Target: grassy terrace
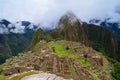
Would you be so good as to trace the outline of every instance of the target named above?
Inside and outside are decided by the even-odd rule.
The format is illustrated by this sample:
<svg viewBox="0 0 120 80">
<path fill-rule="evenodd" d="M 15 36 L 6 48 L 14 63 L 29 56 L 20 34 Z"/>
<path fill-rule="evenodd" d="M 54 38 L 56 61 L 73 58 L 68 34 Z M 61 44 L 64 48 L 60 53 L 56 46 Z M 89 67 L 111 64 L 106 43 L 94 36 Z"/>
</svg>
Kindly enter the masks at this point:
<svg viewBox="0 0 120 80">
<path fill-rule="evenodd" d="M 10 80 L 7 78 L 10 78 L 2 75 L 0 75 L 0 76 L 0 80 Z"/>
<path fill-rule="evenodd" d="M 66 48 L 65 44 L 59 43 L 49 42 L 48 44 L 51 49 L 55 48 L 54 49 L 53 51 L 59 56 L 62 57 L 68 57 L 74 59 L 78 62 L 84 67 L 90 66 L 90 62 L 88 62 L 88 61 L 84 59 L 79 57 L 74 51 L 72 48 L 66 49 Z"/>
<path fill-rule="evenodd" d="M 93 76 L 94 80 L 102 80 L 100 79 L 99 79 L 97 75 L 96 74 L 89 71 L 88 72 Z"/>
</svg>

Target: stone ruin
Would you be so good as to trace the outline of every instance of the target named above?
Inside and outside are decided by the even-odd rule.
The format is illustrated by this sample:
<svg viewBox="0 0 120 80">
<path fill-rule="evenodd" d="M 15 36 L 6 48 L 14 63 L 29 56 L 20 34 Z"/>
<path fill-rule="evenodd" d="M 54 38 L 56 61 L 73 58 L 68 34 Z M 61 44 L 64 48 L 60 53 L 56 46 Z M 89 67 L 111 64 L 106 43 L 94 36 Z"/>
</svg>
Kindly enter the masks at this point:
<svg viewBox="0 0 120 80">
<path fill-rule="evenodd" d="M 3 70 L 3 73 L 5 76 L 9 76 L 13 74 L 20 73 L 27 71 L 29 71 L 29 69 L 25 67 L 13 67 L 15 68 L 11 68 L 9 69 Z"/>
</svg>

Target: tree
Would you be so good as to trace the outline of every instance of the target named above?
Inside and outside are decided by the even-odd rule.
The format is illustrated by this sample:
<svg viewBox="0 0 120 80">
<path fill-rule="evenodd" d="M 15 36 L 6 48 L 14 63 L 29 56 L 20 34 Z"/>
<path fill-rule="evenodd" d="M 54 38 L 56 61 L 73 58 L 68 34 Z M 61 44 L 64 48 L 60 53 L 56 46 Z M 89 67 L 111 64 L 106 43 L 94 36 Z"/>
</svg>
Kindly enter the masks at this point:
<svg viewBox="0 0 120 80">
<path fill-rule="evenodd" d="M 52 47 L 53 52 L 55 52 L 55 47 Z"/>
<path fill-rule="evenodd" d="M 66 50 L 69 50 L 69 47 L 67 45 Z"/>
<path fill-rule="evenodd" d="M 88 55 L 86 54 L 84 54 L 85 61 L 86 63 Z"/>
</svg>

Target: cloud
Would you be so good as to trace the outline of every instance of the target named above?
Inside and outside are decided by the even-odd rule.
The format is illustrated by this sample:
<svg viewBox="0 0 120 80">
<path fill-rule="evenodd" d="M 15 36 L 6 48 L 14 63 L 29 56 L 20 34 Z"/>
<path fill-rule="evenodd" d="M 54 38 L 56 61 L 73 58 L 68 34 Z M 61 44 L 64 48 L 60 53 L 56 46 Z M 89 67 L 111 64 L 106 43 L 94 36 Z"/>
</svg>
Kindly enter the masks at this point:
<svg viewBox="0 0 120 80">
<path fill-rule="evenodd" d="M 89 19 L 96 18 L 103 18 L 107 17 L 118 18 L 120 19 L 119 15 L 120 14 L 116 13 L 116 7 L 120 5 L 120 0 L 0 0 L 0 18 L 4 18 L 9 20 L 13 22 L 27 20 L 25 21 L 30 21 L 35 23 L 48 24 L 58 20 L 65 12 L 70 11 L 74 12 L 82 21 L 88 21 Z"/>
</svg>

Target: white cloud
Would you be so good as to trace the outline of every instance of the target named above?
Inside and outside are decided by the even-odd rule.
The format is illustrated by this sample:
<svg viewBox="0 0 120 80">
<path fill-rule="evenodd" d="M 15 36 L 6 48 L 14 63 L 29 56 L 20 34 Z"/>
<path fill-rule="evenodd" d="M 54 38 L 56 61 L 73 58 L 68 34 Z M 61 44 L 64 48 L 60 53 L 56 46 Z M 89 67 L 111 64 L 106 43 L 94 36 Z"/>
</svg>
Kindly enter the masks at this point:
<svg viewBox="0 0 120 80">
<path fill-rule="evenodd" d="M 39 23 L 39 22 L 43 24 L 47 24 L 53 22 L 53 21 L 57 21 L 65 12 L 70 11 L 74 12 L 81 20 L 86 21 L 87 21 L 92 18 L 102 18 L 109 17 L 109 16 L 114 18 L 120 18 L 116 12 L 115 14 L 115 10 L 116 6 L 120 5 L 120 0 L 1 0 L 0 7 L 0 18 L 4 18 L 9 20 L 13 22 L 25 20 L 30 21 L 35 23 Z"/>
<path fill-rule="evenodd" d="M 24 33 L 25 27 L 26 26 L 22 26 L 22 23 L 18 23 L 14 24 L 16 28 L 13 30 L 13 28 L 11 32 L 16 33 Z"/>
<path fill-rule="evenodd" d="M 8 33 L 8 29 L 4 26 L 6 25 L 0 25 L 0 35 L 2 33 L 6 33 L 7 34 Z M 2 27 L 1 28 L 1 26 L 2 26 Z"/>
</svg>

